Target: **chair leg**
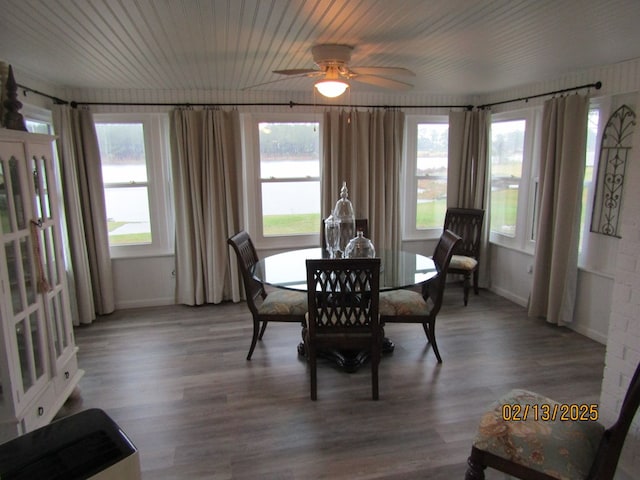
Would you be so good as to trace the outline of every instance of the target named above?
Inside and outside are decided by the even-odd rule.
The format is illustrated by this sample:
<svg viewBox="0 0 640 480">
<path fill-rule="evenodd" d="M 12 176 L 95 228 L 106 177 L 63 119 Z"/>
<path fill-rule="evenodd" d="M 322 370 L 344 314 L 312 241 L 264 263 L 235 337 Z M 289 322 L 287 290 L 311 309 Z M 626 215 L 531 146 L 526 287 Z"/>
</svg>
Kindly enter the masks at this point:
<svg viewBox="0 0 640 480">
<path fill-rule="evenodd" d="M 308 358 L 310 369 L 310 392 L 311 400 L 317 400 L 317 363 L 315 346 L 310 345 L 307 350 L 309 358 Z"/>
<path fill-rule="evenodd" d="M 265 319 L 262 324 L 262 327 L 259 334 L 258 339 L 262 340 L 264 333 L 266 329 L 267 325 L 268 322 Z"/>
<path fill-rule="evenodd" d="M 465 480 L 485 480 L 485 476 L 484 471 L 486 468 L 486 466 L 476 462 L 473 458 L 472 454 L 468 459 L 467 463 L 468 467 L 465 474 Z"/>
<path fill-rule="evenodd" d="M 372 400 L 379 400 L 379 378 L 378 374 L 379 372 L 380 354 L 379 350 L 373 354 L 371 359 L 372 379 Z"/>
<path fill-rule="evenodd" d="M 467 306 L 470 287 L 470 274 L 465 272 L 464 277 L 463 287 L 464 291 L 464 305 Z"/>
<path fill-rule="evenodd" d="M 473 274 L 473 280 L 474 292 L 477 296 L 479 293 L 479 271 L 476 269 Z"/>
<path fill-rule="evenodd" d="M 434 323 L 428 322 L 424 322 L 422 325 L 428 340 L 432 347 L 438 363 L 442 363 L 442 359 L 438 349 L 435 334 L 435 327 Z"/>
<path fill-rule="evenodd" d="M 254 318 L 253 323 L 253 332 L 251 345 L 248 354 L 246 358 L 248 360 L 250 360 L 254 350 L 257 343 L 260 325 L 258 320 Z"/>
</svg>

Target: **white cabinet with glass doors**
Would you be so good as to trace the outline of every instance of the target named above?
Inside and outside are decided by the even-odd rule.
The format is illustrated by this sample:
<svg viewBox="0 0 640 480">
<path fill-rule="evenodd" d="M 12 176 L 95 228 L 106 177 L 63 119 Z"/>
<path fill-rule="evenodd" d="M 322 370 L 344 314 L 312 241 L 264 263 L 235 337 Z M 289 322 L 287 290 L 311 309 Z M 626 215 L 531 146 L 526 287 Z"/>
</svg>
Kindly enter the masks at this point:
<svg viewBox="0 0 640 480">
<path fill-rule="evenodd" d="M 49 423 L 73 391 L 83 373 L 78 367 L 72 326 L 62 245 L 58 180 L 51 136 L 6 130 L 0 130 L 0 293 L 2 302 L 0 308 L 0 443 Z"/>
</svg>

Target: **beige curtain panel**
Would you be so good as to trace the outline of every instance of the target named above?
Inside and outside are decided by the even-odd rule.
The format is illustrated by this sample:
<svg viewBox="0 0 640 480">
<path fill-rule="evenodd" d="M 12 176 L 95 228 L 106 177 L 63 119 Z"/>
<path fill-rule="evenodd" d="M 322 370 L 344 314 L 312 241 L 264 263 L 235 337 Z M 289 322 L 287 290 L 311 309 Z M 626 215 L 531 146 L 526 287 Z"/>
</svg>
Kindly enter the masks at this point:
<svg viewBox="0 0 640 480">
<path fill-rule="evenodd" d="M 54 105 L 52 108 L 54 129 L 58 138 L 57 145 L 60 164 L 67 233 L 69 241 L 69 253 L 70 265 L 69 274 L 70 294 L 76 298 L 72 303 L 74 325 L 90 323 L 96 318 L 96 314 L 107 314 L 113 312 L 115 308 L 112 269 L 109 251 L 107 225 L 100 155 L 95 128 L 91 112 L 84 109 L 75 109 L 65 105 Z"/>
<path fill-rule="evenodd" d="M 234 257 L 230 257 L 227 239 L 241 229 L 242 187 L 240 128 L 240 120 L 238 111 L 176 109 L 171 114 L 171 135 L 172 171 L 174 190 L 176 226 L 176 302 L 189 305 L 200 305 L 208 303 L 219 303 L 225 300 L 240 301 L 240 282 Z"/>
<path fill-rule="evenodd" d="M 490 188 L 489 155 L 491 118 L 489 110 L 482 110 L 449 112 L 449 127 L 447 195 L 447 207 L 485 209 L 480 252 L 480 257 L 484 266 L 479 271 L 479 286 L 484 287 L 490 287 L 489 231 L 490 233 L 489 199 Z"/>
<path fill-rule="evenodd" d="M 584 176 L 588 111 L 588 97 L 577 94 L 548 100 L 544 104 L 542 130 L 538 206 L 538 226 L 534 259 L 533 284 L 529 304 L 529 315 L 543 317 L 550 323 L 563 325 L 572 321 L 575 302 L 582 188 Z"/>
<path fill-rule="evenodd" d="M 354 207 L 356 218 L 368 218 L 369 234 L 377 249 L 400 249 L 400 172 L 403 142 L 403 133 L 405 117 L 403 112 L 388 110 L 360 111 L 333 110 L 325 113 L 323 140 L 323 165 L 321 183 L 321 194 L 322 216 L 327 218 L 339 197 L 341 185 L 346 181 L 349 192 L 349 197 Z"/>
</svg>

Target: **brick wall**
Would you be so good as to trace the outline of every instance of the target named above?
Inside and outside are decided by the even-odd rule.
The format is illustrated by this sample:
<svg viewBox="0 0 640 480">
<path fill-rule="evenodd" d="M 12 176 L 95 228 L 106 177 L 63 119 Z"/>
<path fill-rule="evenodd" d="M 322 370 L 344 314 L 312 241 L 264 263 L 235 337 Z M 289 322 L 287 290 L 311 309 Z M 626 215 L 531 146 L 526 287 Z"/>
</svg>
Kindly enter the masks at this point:
<svg viewBox="0 0 640 480">
<path fill-rule="evenodd" d="M 640 361 L 640 120 L 635 128 L 634 143 L 624 182 L 624 193 L 621 222 L 621 238 L 616 263 L 616 269 L 605 361 L 605 367 L 600 402 L 601 421 L 605 426 L 609 426 L 617 417 L 623 397 L 636 367 Z M 616 479 L 637 478 L 640 471 L 640 412 L 634 420 L 625 444 Z M 640 105 L 640 101 L 636 101 L 636 106 Z M 640 119 L 640 111 L 636 113 Z"/>
</svg>

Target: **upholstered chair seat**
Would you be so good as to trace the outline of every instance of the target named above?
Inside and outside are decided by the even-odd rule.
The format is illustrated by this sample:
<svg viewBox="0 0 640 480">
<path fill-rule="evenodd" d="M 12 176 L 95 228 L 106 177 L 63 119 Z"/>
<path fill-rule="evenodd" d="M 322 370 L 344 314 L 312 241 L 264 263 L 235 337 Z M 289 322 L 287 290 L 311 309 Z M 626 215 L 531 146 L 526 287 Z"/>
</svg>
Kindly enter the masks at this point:
<svg viewBox="0 0 640 480">
<path fill-rule="evenodd" d="M 266 297 L 258 307 L 258 313 L 261 315 L 299 315 L 304 316 L 307 311 L 307 297 L 306 292 L 280 289 L 269 292 Z"/>
<path fill-rule="evenodd" d="M 380 293 L 379 304 L 379 311 L 381 316 L 419 315 L 428 315 L 430 309 L 427 303 L 421 294 L 415 291 L 409 290 L 393 290 Z"/>
<path fill-rule="evenodd" d="M 530 480 L 613 480 L 625 439 L 640 403 L 640 365 L 638 365 L 630 382 L 616 421 L 607 430 L 599 422 L 598 404 L 580 403 L 561 404 L 540 394 L 520 389 L 512 390 L 496 402 L 481 418 L 477 434 L 471 449 L 465 480 L 485 480 L 484 470 L 489 467 L 519 479 Z"/>
<path fill-rule="evenodd" d="M 477 267 L 478 262 L 475 258 L 467 256 L 461 255 L 453 255 L 450 264 L 450 268 L 453 268 L 457 270 L 465 270 L 470 273 L 474 272 Z"/>
<path fill-rule="evenodd" d="M 571 412 L 560 409 L 560 404 L 544 396 L 526 390 L 514 389 L 501 398 L 482 416 L 477 434 L 473 446 L 485 452 L 559 479 L 572 480 L 585 479 L 591 467 L 605 428 L 599 423 L 593 420 L 575 421 L 567 421 Z M 540 415 L 547 415 L 550 420 L 540 421 Z M 562 413 L 567 414 L 567 419 L 560 418 Z M 550 419 L 556 409 L 555 420 Z M 590 413 L 585 409 L 585 419 Z"/>
</svg>

